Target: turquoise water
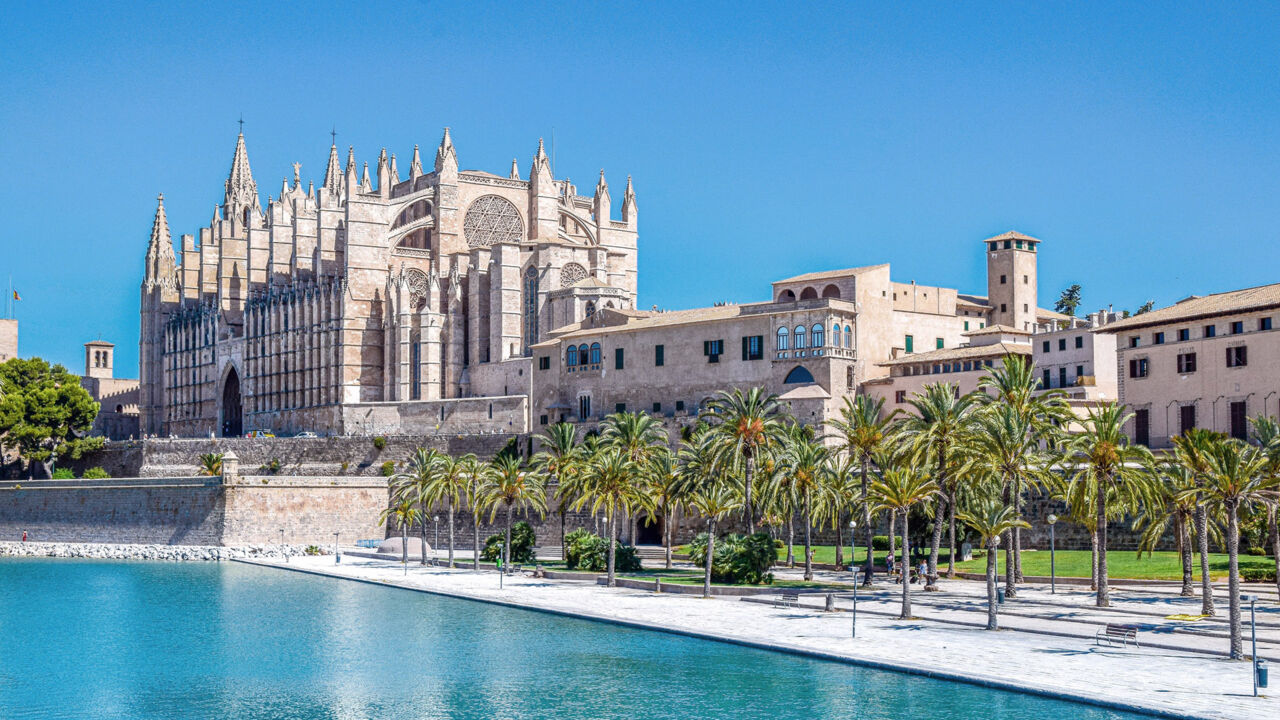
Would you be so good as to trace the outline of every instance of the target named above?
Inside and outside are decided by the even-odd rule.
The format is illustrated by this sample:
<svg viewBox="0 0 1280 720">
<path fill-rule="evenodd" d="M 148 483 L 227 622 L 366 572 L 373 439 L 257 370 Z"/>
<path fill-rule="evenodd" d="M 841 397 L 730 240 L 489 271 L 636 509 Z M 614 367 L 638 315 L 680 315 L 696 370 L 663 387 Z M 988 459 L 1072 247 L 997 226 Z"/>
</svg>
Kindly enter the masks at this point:
<svg viewBox="0 0 1280 720">
<path fill-rule="evenodd" d="M 861 720 L 933 718 L 1094 720 L 1137 716 L 1028 696 L 531 612 L 237 564 L 0 560 L 0 719 L 236 718 L 320 719 L 400 718 L 787 718 Z"/>
</svg>

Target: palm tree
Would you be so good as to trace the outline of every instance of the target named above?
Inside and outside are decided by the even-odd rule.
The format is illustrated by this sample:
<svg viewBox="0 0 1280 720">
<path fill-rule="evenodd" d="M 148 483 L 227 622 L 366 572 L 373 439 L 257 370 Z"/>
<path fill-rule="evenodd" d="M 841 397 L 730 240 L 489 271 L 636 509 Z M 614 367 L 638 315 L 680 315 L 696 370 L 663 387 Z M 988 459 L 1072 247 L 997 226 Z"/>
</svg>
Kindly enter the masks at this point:
<svg viewBox="0 0 1280 720">
<path fill-rule="evenodd" d="M 1274 498 L 1274 481 L 1265 474 L 1268 459 L 1265 453 L 1259 449 L 1231 439 L 1220 439 L 1211 446 L 1206 456 L 1207 463 L 1203 495 L 1222 508 L 1227 520 L 1227 545 L 1229 557 L 1229 604 L 1230 650 L 1232 659 L 1243 659 L 1240 608 L 1240 582 L 1238 562 L 1239 548 L 1239 512 L 1243 509 L 1247 510 L 1256 502 Z M 1188 493 L 1195 497 L 1196 491 L 1192 490 Z"/>
<path fill-rule="evenodd" d="M 749 534 L 755 534 L 755 522 L 752 504 L 752 482 L 756 458 L 768 445 L 776 439 L 781 428 L 782 412 L 776 395 L 766 394 L 762 388 L 754 387 L 745 392 L 737 388 L 730 391 L 722 391 L 710 403 L 705 417 L 712 421 L 713 431 L 720 440 L 719 448 L 726 458 L 734 460 L 741 459 L 743 463 L 744 509 Z"/>
<path fill-rule="evenodd" d="M 486 490 L 486 503 L 490 509 L 490 522 L 494 521 L 500 508 L 504 508 L 506 516 L 505 537 L 503 551 L 503 568 L 510 564 L 511 536 L 514 512 L 520 506 L 526 514 L 531 510 L 543 514 L 546 509 L 545 487 L 539 474 L 524 467 L 519 457 L 504 453 L 498 455 L 490 465 L 493 469 Z"/>
<path fill-rule="evenodd" d="M 565 523 L 567 506 L 573 498 L 565 492 L 569 489 L 565 481 L 574 470 L 575 466 L 582 458 L 582 448 L 577 439 L 577 427 L 573 424 L 561 421 L 550 426 L 547 431 L 537 438 L 542 450 L 533 457 L 533 465 L 556 485 L 557 511 L 559 518 L 560 542 L 563 560 L 566 531 Z"/>
<path fill-rule="evenodd" d="M 634 466 L 634 472 L 641 472 L 655 454 L 666 449 L 667 435 L 659 421 L 648 413 L 632 412 L 619 412 L 606 417 L 601 426 L 602 443 L 619 448 L 627 457 Z M 627 514 L 630 521 L 628 537 L 631 545 L 635 544 L 637 520 L 628 508 Z"/>
<path fill-rule="evenodd" d="M 1139 558 L 1144 551 L 1149 555 L 1158 547 L 1172 525 L 1177 544 L 1182 570 L 1182 581 L 1181 596 L 1194 597 L 1194 582 L 1192 536 L 1196 503 L 1194 498 L 1188 499 L 1182 494 L 1195 488 L 1195 482 L 1190 472 L 1181 464 L 1166 459 L 1149 465 L 1146 470 L 1152 481 L 1148 499 L 1142 510 L 1134 519 L 1133 530 L 1140 531 L 1138 553 Z"/>
<path fill-rule="evenodd" d="M 932 500 L 940 491 L 937 482 L 917 465 L 909 464 L 880 470 L 871 490 L 880 508 L 893 510 L 902 516 L 903 565 L 901 574 L 902 584 L 902 605 L 900 619 L 911 619 L 910 578 L 910 569 L 907 565 L 909 554 L 909 513 L 912 506 Z"/>
<path fill-rule="evenodd" d="M 382 511 L 380 521 L 384 523 L 394 520 L 394 527 L 398 527 L 402 534 L 402 561 L 407 575 L 407 536 L 408 528 L 420 520 L 421 515 L 414 498 L 409 493 L 401 493 L 394 500 L 392 505 Z"/>
<path fill-rule="evenodd" d="M 823 477 L 822 490 L 816 498 L 815 514 L 825 522 L 836 532 L 836 566 L 845 567 L 843 550 L 846 509 L 849 513 L 849 517 L 854 517 L 862 497 L 856 469 L 859 464 L 848 454 L 828 455 L 826 470 Z M 851 534 L 848 540 L 856 542 L 856 538 Z M 855 560 L 851 556 L 850 563 Z"/>
<path fill-rule="evenodd" d="M 582 488 L 582 493 L 574 508 L 578 509 L 589 504 L 593 515 L 602 510 L 606 517 L 606 529 L 608 537 L 607 586 L 616 587 L 615 564 L 617 537 L 617 510 L 626 511 L 638 507 L 644 499 L 636 481 L 637 467 L 621 447 L 606 447 L 597 456 L 592 464 Z"/>
<path fill-rule="evenodd" d="M 199 465 L 199 474 L 206 476 L 220 476 L 222 472 L 223 453 L 206 453 L 200 455 L 198 459 Z"/>
<path fill-rule="evenodd" d="M 1123 406 L 1112 401 L 1090 410 L 1081 430 L 1069 442 L 1064 455 L 1074 481 L 1091 483 L 1096 493 L 1094 504 L 1098 543 L 1098 576 L 1096 602 L 1098 607 L 1109 607 L 1107 551 L 1108 514 L 1111 500 L 1117 496 L 1125 509 L 1136 509 L 1142 505 L 1147 486 L 1144 482 L 1149 476 L 1143 471 L 1143 464 L 1152 461 L 1150 451 L 1144 446 L 1130 443 L 1124 427 L 1132 416 Z"/>
<path fill-rule="evenodd" d="M 923 394 L 918 393 L 909 401 L 916 414 L 907 416 L 902 424 L 903 437 L 918 444 L 927 454 L 935 459 L 934 475 L 941 489 L 938 505 L 945 504 L 949 509 L 949 560 L 948 577 L 955 577 L 955 559 L 956 495 L 955 480 L 948 473 L 952 460 L 950 453 L 953 448 L 962 442 L 968 430 L 975 401 L 973 394 L 959 395 L 959 386 L 948 383 L 934 383 L 925 386 Z M 936 591 L 938 551 L 942 533 L 942 508 L 938 507 L 935 512 L 932 543 L 929 558 L 927 591 Z"/>
<path fill-rule="evenodd" d="M 472 453 L 459 458 L 460 471 L 466 483 L 465 497 L 472 516 L 473 542 L 473 570 L 479 570 L 481 543 L 480 533 L 481 515 L 486 505 L 489 480 L 492 473 L 492 466 L 482 462 Z"/>
<path fill-rule="evenodd" d="M 425 522 L 429 508 L 434 502 L 430 490 L 439 461 L 445 456 L 433 449 L 417 448 L 407 464 L 406 470 L 392 476 L 391 481 L 392 486 L 400 487 L 417 502 L 419 507 L 421 551 L 420 558 L 420 565 L 427 565 L 428 546 Z"/>
<path fill-rule="evenodd" d="M 1254 439 L 1269 458 L 1264 473 L 1275 482 L 1280 482 L 1280 425 L 1275 418 L 1267 416 L 1258 416 L 1252 420 Z M 1268 534 L 1276 573 L 1277 590 L 1280 594 L 1280 498 L 1266 504 Z"/>
<path fill-rule="evenodd" d="M 791 486 L 801 500 L 801 510 L 804 523 L 804 580 L 809 581 L 813 579 L 812 557 L 813 495 L 821 486 L 823 476 L 826 471 L 829 451 L 822 442 L 813 438 L 811 429 L 796 423 L 788 429 L 780 463 L 780 472 L 789 478 Z"/>
<path fill-rule="evenodd" d="M 871 515 L 872 505 L 868 497 L 870 485 L 869 472 L 873 457 L 882 450 L 897 411 L 893 411 L 882 418 L 884 399 L 859 395 L 851 399 L 846 396 L 839 420 L 834 420 L 829 423 L 836 431 L 840 449 L 859 463 L 861 480 L 862 524 L 865 536 L 866 558 L 864 570 L 864 585 L 870 585 L 873 569 L 873 549 L 874 529 Z M 890 533 L 891 538 L 894 532 L 891 522 Z"/>
<path fill-rule="evenodd" d="M 730 513 L 742 507 L 741 497 L 728 483 L 712 481 L 702 485 L 692 492 L 688 502 L 707 522 L 707 545 L 704 572 L 704 598 L 711 598 L 711 579 L 716 533 L 716 523 Z"/>
<path fill-rule="evenodd" d="M 1208 470 L 1208 455 L 1214 445 L 1222 440 L 1223 435 L 1203 428 L 1192 428 L 1180 436 L 1173 438 L 1174 456 L 1192 475 L 1196 487 L 1201 488 L 1204 483 L 1204 477 Z M 1187 492 L 1185 496 L 1196 503 L 1194 522 L 1201 576 L 1202 615 L 1211 616 L 1216 615 L 1208 564 L 1209 547 L 1208 518 L 1204 501 Z"/>
<path fill-rule="evenodd" d="M 466 496 L 468 488 L 468 468 L 466 458 L 455 458 L 442 454 L 437 458 L 435 470 L 431 475 L 426 491 L 434 504 L 443 500 L 446 507 L 448 526 L 448 568 L 455 568 L 455 513 L 457 504 Z"/>
<path fill-rule="evenodd" d="M 672 527 L 674 516 L 687 498 L 687 485 L 675 453 L 665 448 L 653 456 L 643 470 L 642 477 L 652 504 L 662 514 L 662 534 L 666 569 L 672 569 Z"/>
<path fill-rule="evenodd" d="M 1029 528 L 1029 524 L 1014 515 L 1012 508 L 999 502 L 993 496 L 985 499 L 970 511 L 960 511 L 957 516 L 978 534 L 986 551 L 986 573 L 988 612 L 987 630 L 994 630 L 998 629 L 997 614 L 997 564 L 998 548 L 1002 535 L 1007 534 L 1016 527 Z"/>
</svg>

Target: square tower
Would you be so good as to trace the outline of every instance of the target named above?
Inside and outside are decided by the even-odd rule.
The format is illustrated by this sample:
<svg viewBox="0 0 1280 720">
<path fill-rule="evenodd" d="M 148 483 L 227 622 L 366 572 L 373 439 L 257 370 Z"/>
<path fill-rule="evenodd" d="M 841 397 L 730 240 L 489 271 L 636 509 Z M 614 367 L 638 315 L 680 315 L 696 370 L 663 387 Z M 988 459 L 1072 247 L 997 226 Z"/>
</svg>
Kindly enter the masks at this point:
<svg viewBox="0 0 1280 720">
<path fill-rule="evenodd" d="M 113 377 L 114 353 L 114 344 L 106 341 L 92 341 L 84 344 L 85 352 L 85 364 L 84 377 L 103 379 L 109 379 Z"/>
<path fill-rule="evenodd" d="M 1007 326 L 1023 332 L 1031 332 L 1035 327 L 1037 316 L 1037 253 L 1040 240 L 1014 231 L 1010 231 L 984 240 L 987 258 L 988 288 L 988 299 L 991 309 L 990 324 Z"/>
</svg>

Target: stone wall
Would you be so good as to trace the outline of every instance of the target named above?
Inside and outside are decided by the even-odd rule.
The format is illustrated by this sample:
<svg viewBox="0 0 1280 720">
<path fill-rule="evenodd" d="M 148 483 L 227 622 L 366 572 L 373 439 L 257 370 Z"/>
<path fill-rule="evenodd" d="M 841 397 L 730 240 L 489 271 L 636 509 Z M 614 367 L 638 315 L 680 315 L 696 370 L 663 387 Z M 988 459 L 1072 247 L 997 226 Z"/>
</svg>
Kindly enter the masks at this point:
<svg viewBox="0 0 1280 720">
<path fill-rule="evenodd" d="M 337 532 L 339 542 L 351 543 L 360 539 L 375 539 L 383 536 L 379 515 L 388 504 L 389 494 L 386 479 L 370 477 L 308 477 L 242 476 L 223 485 L 225 502 L 220 544 L 231 546 L 278 543 L 297 544 L 329 545 L 334 541 L 333 533 Z"/>
<path fill-rule="evenodd" d="M 420 434 L 430 437 L 441 433 L 460 434 L 490 434 L 523 433 L 528 430 L 528 402 L 526 396 L 506 396 L 402 402 L 351 403 L 342 406 L 342 432 L 347 435 L 408 434 Z"/>
</svg>

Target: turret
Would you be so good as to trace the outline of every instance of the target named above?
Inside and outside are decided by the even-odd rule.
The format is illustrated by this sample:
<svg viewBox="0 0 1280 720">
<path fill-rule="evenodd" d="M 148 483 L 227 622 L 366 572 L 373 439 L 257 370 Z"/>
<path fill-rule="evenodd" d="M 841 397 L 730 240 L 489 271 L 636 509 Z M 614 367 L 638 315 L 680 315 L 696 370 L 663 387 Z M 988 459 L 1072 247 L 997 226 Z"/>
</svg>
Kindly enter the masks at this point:
<svg viewBox="0 0 1280 720">
<path fill-rule="evenodd" d="M 389 163 L 387 153 L 384 147 L 380 153 L 378 160 L 377 171 L 377 189 L 380 196 L 385 199 L 390 197 L 391 176 Z"/>
<path fill-rule="evenodd" d="M 158 198 L 158 206 L 155 214 L 146 256 L 143 287 L 145 300 L 146 294 L 157 289 L 173 291 L 172 298 L 160 297 L 161 300 L 177 301 L 177 275 L 176 262 L 163 201 L 163 193 Z M 162 296 L 168 293 L 162 292 Z"/>
<path fill-rule="evenodd" d="M 597 228 L 597 238 L 603 237 L 610 221 L 611 205 L 611 200 L 603 168 L 601 169 L 599 178 L 593 198 L 593 213 L 595 217 Z"/>
<path fill-rule="evenodd" d="M 634 229 L 636 225 L 637 213 L 635 194 L 632 183 L 632 178 L 628 174 L 626 187 L 624 193 L 624 200 L 621 213 L 622 219 L 630 228 Z"/>
<path fill-rule="evenodd" d="M 558 194 L 551 171 L 549 158 L 546 154 L 543 140 L 540 138 L 531 164 L 530 177 L 530 194 L 531 238 L 551 240 L 557 237 L 559 221 Z"/>
<path fill-rule="evenodd" d="M 450 130 L 447 126 L 444 131 L 440 145 L 437 150 L 435 162 L 435 171 L 444 179 L 456 177 L 458 170 L 458 162 L 455 149 L 450 134 Z"/>
<path fill-rule="evenodd" d="M 223 219 L 233 221 L 233 227 L 244 227 L 248 225 L 250 216 L 246 211 L 253 209 L 257 215 L 261 213 L 256 186 L 251 173 L 243 132 L 238 135 L 229 177 L 225 183 L 225 191 L 222 215 Z"/>
<path fill-rule="evenodd" d="M 517 158 L 513 158 L 509 175 L 509 178 L 513 180 L 520 180 Z"/>
<path fill-rule="evenodd" d="M 417 178 L 424 174 L 420 157 L 419 146 L 415 144 L 411 161 L 410 176 L 411 180 L 416 181 Z"/>
<path fill-rule="evenodd" d="M 1036 324 L 1038 311 L 1037 254 L 1040 240 L 1017 232 L 1012 231 L 983 240 L 986 249 L 988 278 L 988 302 L 991 309 L 990 324 L 1008 326 L 1018 330 L 1030 332 Z"/>
<path fill-rule="evenodd" d="M 395 154 L 392 154 L 390 158 L 389 172 L 392 185 L 400 184 L 401 180 L 397 166 Z"/>
</svg>

